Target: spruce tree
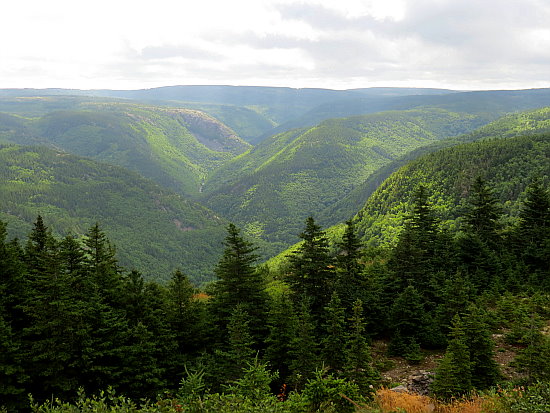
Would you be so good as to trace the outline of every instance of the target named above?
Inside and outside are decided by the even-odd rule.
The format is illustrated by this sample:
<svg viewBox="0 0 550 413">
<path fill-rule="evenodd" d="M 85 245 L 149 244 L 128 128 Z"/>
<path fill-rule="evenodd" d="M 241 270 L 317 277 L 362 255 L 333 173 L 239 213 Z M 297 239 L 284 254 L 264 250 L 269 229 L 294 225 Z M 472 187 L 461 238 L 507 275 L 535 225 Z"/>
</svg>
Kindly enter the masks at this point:
<svg viewBox="0 0 550 413">
<path fill-rule="evenodd" d="M 361 300 L 357 300 L 353 306 L 353 314 L 349 321 L 350 323 L 350 332 L 345 354 L 345 360 L 344 374 L 347 379 L 358 386 L 362 394 L 371 393 L 378 376 L 372 366 L 372 360 L 369 346 L 365 337 L 365 328 L 363 316 L 363 304 Z"/>
<path fill-rule="evenodd" d="M 324 232 L 315 222 L 312 216 L 306 219 L 305 229 L 300 235 L 303 241 L 290 258 L 290 272 L 288 281 L 294 294 L 295 302 L 303 300 L 306 296 L 310 301 L 310 309 L 312 316 L 316 319 L 320 318 L 324 308 L 329 302 L 333 288 L 334 280 L 334 263 L 329 253 L 328 240 Z"/>
<path fill-rule="evenodd" d="M 257 248 L 250 242 L 244 239 L 240 234 L 240 230 L 233 224 L 229 224 L 227 228 L 228 234 L 224 242 L 225 248 L 223 255 L 215 268 L 215 272 L 218 278 L 214 286 L 214 295 L 211 305 L 212 310 L 221 326 L 226 326 L 233 311 L 238 306 L 249 315 L 251 332 L 257 344 L 262 342 L 267 332 L 266 324 L 267 310 L 267 294 L 265 290 L 265 283 L 260 272 L 256 271 L 254 264 L 258 257 L 254 252 Z"/>
<path fill-rule="evenodd" d="M 318 342 L 315 336 L 315 328 L 309 308 L 307 298 L 301 304 L 297 314 L 296 322 L 296 332 L 291 341 L 289 354 L 290 360 L 291 382 L 294 386 L 296 390 L 301 390 L 309 378 L 313 377 L 315 370 L 319 367 L 320 363 L 318 353 Z"/>
<path fill-rule="evenodd" d="M 526 189 L 526 198 L 521 208 L 519 216 L 519 222 L 514 234 L 517 254 L 525 264 L 528 270 L 534 274 L 532 282 L 549 290 L 550 286 L 549 276 L 550 272 L 550 196 L 539 178 L 534 180 Z"/>
<path fill-rule="evenodd" d="M 350 220 L 346 222 L 346 228 L 341 242 L 337 243 L 339 250 L 337 257 L 337 261 L 335 291 L 337 292 L 348 315 L 351 315 L 353 303 L 358 299 L 364 287 L 364 283 L 362 271 L 362 267 L 359 261 L 361 254 L 361 243 L 356 233 L 354 223 Z"/>
<path fill-rule="evenodd" d="M 496 385 L 500 375 L 500 371 L 497 363 L 494 358 L 495 356 L 494 351 L 495 345 L 493 341 L 488 327 L 485 321 L 486 315 L 481 309 L 474 305 L 470 305 L 467 312 L 463 318 L 463 325 L 466 341 L 470 355 L 471 369 L 471 383 L 473 387 L 480 390 L 484 390 Z"/>
<path fill-rule="evenodd" d="M 470 354 L 466 340 L 467 340 L 460 317 L 458 315 L 453 318 L 453 323 L 451 333 L 451 338 L 444 356 L 437 367 L 435 377 L 431 387 L 432 392 L 439 397 L 449 399 L 453 397 L 457 397 L 465 394 L 472 390 L 472 371 L 470 358 Z"/>
<path fill-rule="evenodd" d="M 325 321 L 323 326 L 324 336 L 321 345 L 322 348 L 321 353 L 322 359 L 325 365 L 330 371 L 337 372 L 341 371 L 345 362 L 344 352 L 342 350 L 346 346 L 347 338 L 344 307 L 342 307 L 340 298 L 336 292 L 334 292 L 329 303 L 325 308 L 325 313 L 324 317 Z"/>
</svg>

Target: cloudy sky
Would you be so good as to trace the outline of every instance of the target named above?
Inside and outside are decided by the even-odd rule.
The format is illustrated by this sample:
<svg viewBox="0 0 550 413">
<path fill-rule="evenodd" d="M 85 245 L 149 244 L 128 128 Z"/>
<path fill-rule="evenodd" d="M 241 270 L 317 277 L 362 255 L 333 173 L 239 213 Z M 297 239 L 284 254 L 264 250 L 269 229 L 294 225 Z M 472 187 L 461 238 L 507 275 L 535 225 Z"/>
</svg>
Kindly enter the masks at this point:
<svg viewBox="0 0 550 413">
<path fill-rule="evenodd" d="M 550 86 L 550 0 L 151 0 L 2 0 L 0 32 L 0 88 L 44 87 L 133 89 L 186 84 L 213 84 L 314 87 L 341 89 L 378 86 L 436 87 L 458 89 L 512 89 Z"/>
</svg>

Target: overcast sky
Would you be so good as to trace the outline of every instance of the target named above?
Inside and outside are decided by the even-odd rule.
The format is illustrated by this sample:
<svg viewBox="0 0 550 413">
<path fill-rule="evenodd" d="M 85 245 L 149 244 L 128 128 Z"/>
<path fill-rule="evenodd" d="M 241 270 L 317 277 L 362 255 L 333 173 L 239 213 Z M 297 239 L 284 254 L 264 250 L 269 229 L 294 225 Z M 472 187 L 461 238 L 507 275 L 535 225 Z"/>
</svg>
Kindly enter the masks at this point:
<svg viewBox="0 0 550 413">
<path fill-rule="evenodd" d="M 0 88 L 44 87 L 134 89 L 170 85 L 211 84 L 309 87 L 341 89 L 378 86 L 435 87 L 457 89 L 514 89 L 550 86 L 550 0 L 254 0 L 2 0 L 0 31 Z"/>
</svg>

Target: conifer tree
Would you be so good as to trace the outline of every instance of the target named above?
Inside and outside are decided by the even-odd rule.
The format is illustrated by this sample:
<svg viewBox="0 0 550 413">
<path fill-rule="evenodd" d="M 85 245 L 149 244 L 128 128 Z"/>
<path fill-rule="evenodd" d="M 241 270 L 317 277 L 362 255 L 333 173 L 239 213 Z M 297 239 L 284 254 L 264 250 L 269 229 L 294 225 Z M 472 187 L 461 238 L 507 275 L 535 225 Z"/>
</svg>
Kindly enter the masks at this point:
<svg viewBox="0 0 550 413">
<path fill-rule="evenodd" d="M 296 324 L 296 332 L 291 341 L 289 355 L 291 359 L 290 365 L 291 377 L 292 383 L 297 390 L 301 390 L 309 378 L 312 378 L 315 371 L 320 365 L 318 354 L 318 342 L 315 336 L 315 327 L 310 313 L 307 299 L 302 302 L 297 315 Z"/>
<path fill-rule="evenodd" d="M 360 251 L 362 246 L 360 241 L 357 236 L 353 222 L 350 220 L 346 222 L 346 228 L 341 242 L 337 244 L 339 251 L 337 258 L 336 281 L 335 289 L 338 294 L 347 313 L 351 316 L 351 311 L 353 304 L 359 297 L 363 288 L 362 268 L 359 261 L 361 253 Z"/>
<path fill-rule="evenodd" d="M 353 309 L 353 314 L 350 320 L 350 333 L 345 354 L 346 359 L 344 372 L 347 379 L 358 386 L 362 394 L 372 393 L 373 385 L 379 377 L 371 365 L 372 361 L 369 346 L 365 337 L 365 329 L 363 317 L 363 304 L 361 300 L 357 300 L 354 304 Z"/>
<path fill-rule="evenodd" d="M 516 248 L 519 256 L 523 261 L 527 267 L 528 271 L 535 273 L 534 283 L 542 286 L 547 289 L 550 289 L 550 283 L 548 275 L 550 274 L 550 196 L 547 190 L 543 186 L 540 178 L 534 180 L 527 188 L 526 192 L 527 196 L 520 211 L 519 218 L 519 223 L 515 233 Z"/>
<path fill-rule="evenodd" d="M 436 370 L 436 374 L 433 382 L 431 386 L 431 390 L 436 396 L 448 399 L 466 394 L 472 390 L 472 372 L 469 349 L 466 340 L 467 340 L 460 317 L 458 315 L 453 318 L 453 323 L 451 333 L 451 337 L 445 354 Z"/>
<path fill-rule="evenodd" d="M 485 321 L 485 315 L 480 308 L 474 305 L 470 305 L 466 314 L 463 318 L 463 325 L 466 341 L 470 355 L 471 369 L 471 383 L 473 387 L 480 390 L 484 390 L 496 385 L 500 377 L 500 373 L 498 365 L 494 358 L 494 351 L 495 345 L 493 341 L 488 327 Z"/>
<path fill-rule="evenodd" d="M 228 359 L 229 365 L 227 369 L 229 373 L 229 379 L 234 379 L 238 378 L 241 372 L 254 358 L 255 352 L 253 348 L 255 344 L 254 339 L 250 331 L 250 319 L 248 314 L 243 305 L 239 304 L 233 310 L 227 328 L 229 340 L 228 355 Z"/>
<path fill-rule="evenodd" d="M 390 318 L 390 324 L 393 330 L 392 338 L 389 348 L 390 354 L 404 356 L 412 349 L 410 347 L 414 345 L 413 341 L 418 344 L 423 344 L 425 341 L 425 336 L 427 323 L 423 299 L 414 286 L 408 286 L 396 299 L 391 309 Z"/>
<path fill-rule="evenodd" d="M 325 308 L 325 313 L 324 317 L 325 321 L 323 326 L 324 336 L 322 343 L 322 349 L 321 353 L 322 359 L 326 367 L 331 371 L 339 372 L 343 368 L 345 361 L 344 353 L 342 350 L 346 346 L 347 339 L 344 308 L 342 307 L 340 299 L 337 293 L 333 292 L 330 303 Z"/>
<path fill-rule="evenodd" d="M 471 189 L 471 193 L 468 199 L 469 207 L 465 215 L 465 220 L 471 232 L 477 235 L 481 241 L 487 244 L 490 248 L 494 248 L 500 242 L 498 232 L 501 227 L 500 221 L 501 213 L 501 209 L 496 198 L 493 194 L 491 189 L 483 178 L 478 176 L 472 185 Z"/>
<path fill-rule="evenodd" d="M 214 295 L 211 307 L 222 326 L 226 326 L 233 311 L 238 306 L 249 315 L 251 332 L 257 343 L 262 342 L 266 334 L 267 298 L 264 281 L 261 274 L 257 271 L 253 264 L 257 260 L 257 256 L 254 252 L 257 248 L 240 236 L 240 230 L 232 223 L 227 228 L 228 234 L 224 242 L 225 248 L 223 255 L 216 267 L 215 272 L 218 278 L 214 288 Z"/>
<path fill-rule="evenodd" d="M 298 248 L 290 258 L 291 271 L 288 281 L 292 289 L 296 301 L 303 300 L 306 296 L 310 301 L 310 310 L 313 317 L 317 319 L 321 317 L 324 308 L 329 302 L 333 288 L 334 280 L 334 269 L 333 260 L 329 253 L 328 240 L 325 234 L 315 222 L 312 216 L 306 219 L 305 229 L 300 235 L 303 241 Z"/>
<path fill-rule="evenodd" d="M 392 273 L 392 277 L 387 284 L 393 293 L 401 291 L 409 285 L 414 286 L 421 295 L 430 295 L 430 282 L 432 275 L 436 269 L 438 246 L 439 228 L 438 221 L 428 200 L 428 194 L 425 186 L 421 186 L 415 191 L 412 211 L 408 217 L 403 230 L 389 260 L 389 267 Z"/>
<path fill-rule="evenodd" d="M 290 373 L 290 360 L 289 353 L 291 350 L 291 342 L 297 333 L 296 318 L 294 312 L 293 303 L 287 293 L 283 293 L 272 300 L 268 317 L 268 323 L 269 333 L 265 341 L 266 345 L 265 358 L 269 363 L 272 369 L 279 372 L 279 377 L 282 385 L 288 377 Z"/>
</svg>

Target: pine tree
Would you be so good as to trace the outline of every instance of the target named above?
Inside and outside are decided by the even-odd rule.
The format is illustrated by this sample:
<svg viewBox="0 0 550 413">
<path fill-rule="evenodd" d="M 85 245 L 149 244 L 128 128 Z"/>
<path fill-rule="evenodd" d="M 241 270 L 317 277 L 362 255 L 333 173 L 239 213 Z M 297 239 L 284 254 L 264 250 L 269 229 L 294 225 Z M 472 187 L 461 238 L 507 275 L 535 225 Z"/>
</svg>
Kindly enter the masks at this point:
<svg viewBox="0 0 550 413">
<path fill-rule="evenodd" d="M 291 342 L 297 333 L 296 318 L 294 312 L 293 303 L 287 293 L 282 293 L 280 296 L 273 298 L 268 316 L 268 323 L 269 333 L 265 342 L 266 346 L 265 357 L 274 371 L 278 371 L 281 382 L 278 384 L 282 385 L 288 377 L 290 373 L 290 360 L 289 353 L 291 350 Z"/>
<path fill-rule="evenodd" d="M 388 282 L 388 288 L 395 294 L 412 284 L 425 298 L 431 293 L 430 282 L 432 275 L 438 268 L 436 264 L 438 257 L 439 228 L 438 221 L 428 200 L 427 189 L 421 185 L 414 194 L 413 208 L 407 219 L 403 230 L 389 260 L 389 267 L 393 277 Z"/>
<path fill-rule="evenodd" d="M 346 228 L 341 242 L 338 243 L 339 253 L 337 257 L 337 263 L 335 289 L 339 296 L 348 315 L 351 315 L 351 311 L 353 304 L 359 297 L 363 288 L 364 282 L 362 272 L 362 267 L 359 261 L 361 254 L 361 242 L 357 236 L 353 222 L 350 220 L 346 222 Z"/>
<path fill-rule="evenodd" d="M 255 352 L 253 348 L 255 344 L 254 339 L 251 333 L 249 323 L 249 315 L 242 305 L 239 304 L 234 308 L 227 326 L 228 337 L 229 339 L 228 354 L 227 379 L 232 380 L 237 379 L 242 371 L 254 358 Z"/>
<path fill-rule="evenodd" d="M 320 318 L 324 308 L 329 302 L 334 282 L 334 269 L 333 260 L 329 253 L 328 240 L 325 234 L 315 222 L 313 218 L 309 217 L 306 221 L 306 225 L 304 230 L 300 235 L 303 241 L 298 248 L 290 258 L 290 274 L 288 280 L 295 297 L 295 301 L 300 301 L 307 297 L 310 301 L 310 309 L 312 316 L 316 319 Z"/>
<path fill-rule="evenodd" d="M 215 270 L 218 280 L 214 287 L 214 295 L 211 307 L 221 326 L 226 326 L 233 311 L 238 306 L 250 316 L 251 332 L 257 343 L 262 342 L 266 335 L 267 301 L 267 294 L 265 290 L 265 283 L 261 275 L 253 265 L 258 258 L 254 252 L 257 248 L 240 236 L 240 230 L 232 223 L 227 228 L 228 234 L 225 240 L 225 248 L 224 253 L 217 265 Z"/>
<path fill-rule="evenodd" d="M 363 317 L 363 304 L 360 299 L 354 303 L 353 310 L 353 314 L 350 320 L 350 333 L 347 347 L 345 353 L 346 360 L 344 370 L 345 377 L 350 381 L 358 386 L 362 394 L 371 393 L 378 376 L 371 364 L 372 360 L 369 346 L 365 337 L 365 329 Z"/>
<path fill-rule="evenodd" d="M 347 340 L 344 309 L 341 304 L 338 294 L 334 292 L 329 303 L 325 308 L 324 325 L 323 324 L 324 337 L 322 341 L 322 349 L 321 353 L 322 359 L 326 367 L 331 371 L 339 372 L 343 368 L 345 361 L 345 357 L 342 351 L 346 344 Z"/>
<path fill-rule="evenodd" d="M 532 281 L 537 285 L 542 286 L 547 289 L 550 289 L 550 281 L 548 281 L 550 272 L 550 196 L 547 190 L 544 188 L 540 179 L 535 179 L 528 187 L 526 191 L 527 196 L 522 206 L 519 216 L 519 223 L 515 232 L 515 242 L 519 257 L 523 260 L 529 271 L 536 275 Z"/>
<path fill-rule="evenodd" d="M 391 309 L 390 318 L 390 325 L 392 326 L 393 332 L 389 350 L 390 354 L 404 356 L 410 351 L 410 346 L 413 345 L 413 340 L 418 344 L 424 344 L 427 326 L 426 313 L 423 302 L 423 298 L 413 286 L 408 286 L 396 299 Z"/>
<path fill-rule="evenodd" d="M 497 363 L 494 358 L 495 356 L 494 351 L 495 345 L 493 341 L 488 327 L 485 321 L 485 314 L 476 305 L 470 305 L 467 312 L 463 318 L 463 325 L 466 341 L 470 355 L 471 369 L 471 383 L 473 387 L 480 390 L 484 390 L 496 385 L 500 375 L 500 371 Z"/>
<path fill-rule="evenodd" d="M 500 236 L 498 232 L 501 227 L 500 221 L 501 215 L 501 209 L 496 198 L 485 180 L 478 176 L 472 185 L 471 189 L 471 193 L 468 199 L 468 209 L 465 215 L 465 220 L 470 232 L 476 234 L 482 242 L 486 243 L 491 249 L 500 243 Z"/>
<path fill-rule="evenodd" d="M 451 337 L 445 354 L 436 370 L 435 378 L 430 388 L 436 396 L 448 399 L 466 394 L 472 390 L 472 371 L 470 358 L 470 354 L 466 340 L 467 340 L 460 317 L 458 315 L 453 318 L 453 323 Z"/>
<path fill-rule="evenodd" d="M 318 347 L 317 341 L 315 335 L 315 327 L 311 317 L 307 300 L 304 299 L 298 312 L 296 322 L 296 335 L 291 339 L 289 355 L 291 359 L 290 363 L 291 379 L 296 390 L 301 390 L 309 378 L 312 378 L 315 371 L 319 366 Z"/>
</svg>

